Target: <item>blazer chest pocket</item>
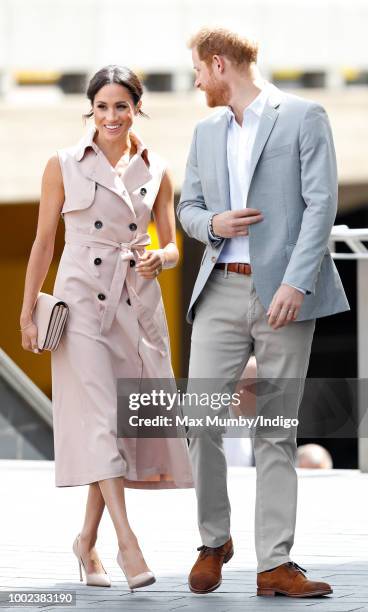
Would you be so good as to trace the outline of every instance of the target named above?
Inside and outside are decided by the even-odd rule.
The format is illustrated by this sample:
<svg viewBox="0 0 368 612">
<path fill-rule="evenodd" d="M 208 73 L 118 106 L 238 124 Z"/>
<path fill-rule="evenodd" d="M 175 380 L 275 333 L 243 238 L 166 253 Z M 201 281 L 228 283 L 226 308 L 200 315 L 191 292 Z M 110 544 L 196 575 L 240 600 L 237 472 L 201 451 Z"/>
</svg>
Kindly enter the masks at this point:
<svg viewBox="0 0 368 612">
<path fill-rule="evenodd" d="M 62 214 L 73 211 L 86 209 L 90 207 L 95 200 L 96 184 L 93 180 L 83 179 L 69 185 L 69 188 L 65 188 L 65 201 L 61 212 Z"/>
<path fill-rule="evenodd" d="M 265 149 L 262 155 L 262 160 L 266 160 L 285 155 L 289 155 L 291 152 L 291 146 L 290 144 L 286 144 L 278 147 L 267 149 Z"/>
</svg>

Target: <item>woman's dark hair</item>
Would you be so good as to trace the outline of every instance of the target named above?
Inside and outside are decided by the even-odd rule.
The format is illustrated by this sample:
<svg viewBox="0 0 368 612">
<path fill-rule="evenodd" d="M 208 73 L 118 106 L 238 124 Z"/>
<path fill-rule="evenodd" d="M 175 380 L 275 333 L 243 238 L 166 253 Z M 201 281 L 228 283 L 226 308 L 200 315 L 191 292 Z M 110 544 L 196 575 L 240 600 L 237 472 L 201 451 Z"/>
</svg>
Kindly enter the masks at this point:
<svg viewBox="0 0 368 612">
<path fill-rule="evenodd" d="M 92 106 L 93 105 L 94 99 L 99 90 L 106 85 L 115 83 L 124 87 L 129 91 L 133 100 L 135 107 L 141 99 L 143 92 L 143 86 L 137 75 L 131 70 L 128 67 L 116 65 L 109 65 L 99 70 L 91 79 L 88 86 L 86 94 Z M 92 110 L 88 113 L 83 115 L 84 118 L 89 118 L 93 116 L 93 112 Z M 145 117 L 149 116 L 139 109 L 138 114 Z"/>
</svg>

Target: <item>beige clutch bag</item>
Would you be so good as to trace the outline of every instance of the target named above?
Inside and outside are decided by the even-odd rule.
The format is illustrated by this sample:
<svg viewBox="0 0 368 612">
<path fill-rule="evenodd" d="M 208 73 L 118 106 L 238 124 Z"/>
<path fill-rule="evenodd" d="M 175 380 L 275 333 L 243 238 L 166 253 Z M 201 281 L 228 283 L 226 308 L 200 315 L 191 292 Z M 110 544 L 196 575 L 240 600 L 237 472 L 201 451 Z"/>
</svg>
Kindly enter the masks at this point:
<svg viewBox="0 0 368 612">
<path fill-rule="evenodd" d="M 59 344 L 60 340 L 69 312 L 68 305 L 64 302 L 52 295 L 40 292 L 37 299 L 33 314 L 33 318 L 38 330 L 37 342 L 39 350 L 44 350 L 55 351 Z"/>
</svg>

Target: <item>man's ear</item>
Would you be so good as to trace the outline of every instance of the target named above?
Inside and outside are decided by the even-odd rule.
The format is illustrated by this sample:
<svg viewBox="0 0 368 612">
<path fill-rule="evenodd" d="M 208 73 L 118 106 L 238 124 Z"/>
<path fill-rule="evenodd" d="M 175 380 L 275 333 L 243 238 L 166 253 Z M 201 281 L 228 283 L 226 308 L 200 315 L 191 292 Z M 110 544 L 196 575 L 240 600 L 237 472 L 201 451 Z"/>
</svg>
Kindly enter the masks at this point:
<svg viewBox="0 0 368 612">
<path fill-rule="evenodd" d="M 225 62 L 223 56 L 219 55 L 214 55 L 213 58 L 212 63 L 213 69 L 220 73 L 223 73 L 225 68 Z"/>
</svg>

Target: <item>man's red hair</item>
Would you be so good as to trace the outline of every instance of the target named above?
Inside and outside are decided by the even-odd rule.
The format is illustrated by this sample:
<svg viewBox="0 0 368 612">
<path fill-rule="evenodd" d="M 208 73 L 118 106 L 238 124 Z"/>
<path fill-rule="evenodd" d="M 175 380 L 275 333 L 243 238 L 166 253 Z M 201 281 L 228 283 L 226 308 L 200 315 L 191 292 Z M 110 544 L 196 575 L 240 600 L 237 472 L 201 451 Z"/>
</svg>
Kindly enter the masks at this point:
<svg viewBox="0 0 368 612">
<path fill-rule="evenodd" d="M 210 28 L 204 27 L 191 37 L 188 43 L 190 49 L 196 48 L 200 59 L 210 65 L 213 55 L 221 55 L 225 56 L 234 64 L 239 67 L 245 64 L 255 63 L 257 61 L 258 49 L 257 43 L 224 28 Z"/>
</svg>

